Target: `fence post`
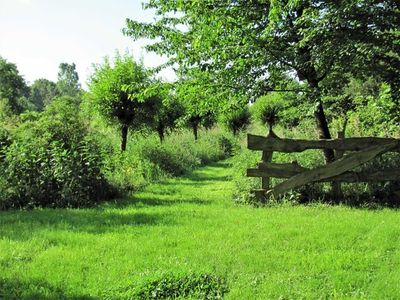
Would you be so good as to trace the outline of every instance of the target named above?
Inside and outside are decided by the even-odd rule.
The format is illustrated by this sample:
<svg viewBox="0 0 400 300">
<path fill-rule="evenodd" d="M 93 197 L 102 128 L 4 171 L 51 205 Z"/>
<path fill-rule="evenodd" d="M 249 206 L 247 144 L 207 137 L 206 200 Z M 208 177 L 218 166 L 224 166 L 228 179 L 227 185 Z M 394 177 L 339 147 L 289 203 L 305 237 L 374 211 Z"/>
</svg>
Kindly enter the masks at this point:
<svg viewBox="0 0 400 300">
<path fill-rule="evenodd" d="M 261 184 L 262 192 L 260 193 L 256 193 L 256 196 L 258 200 L 259 200 L 263 203 L 267 201 L 267 196 L 266 192 L 270 190 L 271 186 L 270 185 L 270 177 L 262 177 L 261 180 Z M 272 161 L 273 151 L 263 151 L 262 154 L 262 162 L 265 163 L 269 163 Z M 269 133 L 266 137 L 270 139 L 277 138 L 279 137 L 273 132 L 271 128 L 270 129 Z"/>
<path fill-rule="evenodd" d="M 334 201 L 339 202 L 343 195 L 341 184 L 341 183 L 337 181 L 333 181 L 335 182 L 332 182 L 332 192 L 334 200 Z M 344 151 L 336 150 L 335 153 L 335 160 L 337 160 L 343 157 L 344 153 Z M 342 131 L 338 131 L 337 136 L 338 139 L 343 139 L 345 138 L 345 134 L 344 130 Z"/>
<path fill-rule="evenodd" d="M 265 163 L 269 163 L 272 161 L 272 157 L 273 153 L 274 152 L 264 151 L 262 153 L 262 162 Z M 268 177 L 262 177 L 262 189 L 266 191 L 268 191 L 270 188 L 270 178 Z"/>
</svg>

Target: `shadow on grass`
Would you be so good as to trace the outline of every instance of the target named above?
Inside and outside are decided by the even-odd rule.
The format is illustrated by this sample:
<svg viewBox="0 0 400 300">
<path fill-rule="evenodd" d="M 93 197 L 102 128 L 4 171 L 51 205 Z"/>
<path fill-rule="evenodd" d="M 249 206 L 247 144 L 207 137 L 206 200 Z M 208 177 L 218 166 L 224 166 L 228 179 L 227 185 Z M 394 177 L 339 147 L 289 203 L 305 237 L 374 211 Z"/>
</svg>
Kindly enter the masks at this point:
<svg viewBox="0 0 400 300">
<path fill-rule="evenodd" d="M 4 279 L 0 278 L 0 299 L 7 299 L 30 300 L 42 299 L 44 300 L 57 299 L 86 300 L 95 298 L 88 295 L 69 295 L 64 292 L 60 287 L 56 287 L 43 280 L 34 280 L 24 281 L 17 279 Z"/>
<path fill-rule="evenodd" d="M 158 206 L 172 206 L 185 204 L 204 205 L 208 205 L 212 204 L 210 200 L 203 200 L 199 198 L 193 196 L 189 199 L 162 199 L 155 197 L 133 197 L 115 205 L 118 207 L 124 207 L 131 206 L 135 207 Z M 154 194 L 158 195 L 165 195 L 165 193 L 160 192 Z"/>
<path fill-rule="evenodd" d="M 35 231 L 50 230 L 60 230 L 74 232 L 80 232 L 92 234 L 101 234 L 109 232 L 118 232 L 122 228 L 144 226 L 151 226 L 164 225 L 171 226 L 176 224 L 176 219 L 173 213 L 163 213 L 159 212 L 145 213 L 134 211 L 91 209 L 43 209 L 45 210 L 22 211 L 0 212 L 0 238 L 6 238 L 14 240 L 29 240 Z"/>
<path fill-rule="evenodd" d="M 124 228 L 130 227 L 163 225 L 170 226 L 176 225 L 179 219 L 176 215 L 180 211 L 162 210 L 145 211 L 140 209 L 148 207 L 169 207 L 177 205 L 210 205 L 211 201 L 202 199 L 203 192 L 201 188 L 195 189 L 203 181 L 221 182 L 229 180 L 229 176 L 216 176 L 207 168 L 196 171 L 186 177 L 181 181 L 170 182 L 166 181 L 155 185 L 146 191 L 125 199 L 103 204 L 96 208 L 86 209 L 40 209 L 28 211 L 16 211 L 0 212 L 0 238 L 6 238 L 14 240 L 28 240 L 33 237 L 35 232 L 57 230 L 95 234 L 101 234 L 111 232 L 117 232 Z M 227 162 L 217 162 L 210 165 L 212 167 L 229 168 Z M 193 185 L 193 191 L 189 189 L 183 194 L 179 186 Z"/>
</svg>

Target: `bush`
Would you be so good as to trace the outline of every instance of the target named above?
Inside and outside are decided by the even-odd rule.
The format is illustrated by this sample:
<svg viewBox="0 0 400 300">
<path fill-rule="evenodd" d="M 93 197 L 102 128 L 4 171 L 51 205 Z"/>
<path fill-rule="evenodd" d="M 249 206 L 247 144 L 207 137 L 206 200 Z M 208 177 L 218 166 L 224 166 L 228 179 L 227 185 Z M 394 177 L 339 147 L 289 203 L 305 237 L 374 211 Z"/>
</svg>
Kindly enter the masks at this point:
<svg viewBox="0 0 400 300">
<path fill-rule="evenodd" d="M 209 274 L 190 274 L 180 277 L 172 275 L 144 284 L 135 295 L 135 299 L 181 299 L 185 298 L 196 299 L 223 299 L 223 297 L 229 290 L 225 279 Z"/>
<path fill-rule="evenodd" d="M 102 167 L 102 157 L 99 146 L 89 135 L 87 129 L 79 117 L 78 108 L 74 109 L 69 98 L 56 100 L 49 106 L 49 110 L 22 124 L 15 134 L 13 143 L 4 152 L 4 159 L 1 165 L 0 200 L 1 198 L 0 208 L 59 207 L 82 207 L 94 204 L 111 196 L 113 190 L 107 183 L 101 171 Z"/>
<path fill-rule="evenodd" d="M 235 202 L 240 203 L 256 204 L 257 200 L 251 192 L 251 190 L 255 189 L 259 189 L 261 186 L 261 180 L 258 178 L 251 178 L 246 176 L 246 170 L 249 168 L 255 168 L 257 164 L 261 159 L 261 152 L 252 151 L 244 149 L 233 157 L 232 166 L 233 164 L 233 181 L 234 185 L 233 194 L 233 198 Z"/>
<path fill-rule="evenodd" d="M 4 157 L 4 153 L 7 147 L 11 145 L 12 142 L 11 135 L 6 129 L 2 128 L 0 128 L 0 162 Z"/>
<path fill-rule="evenodd" d="M 36 143 L 28 142 L 13 143 L 7 150 L 2 170 L 3 187 L 2 192 L 2 208 L 57 207 L 83 207 L 95 204 L 109 196 L 109 187 L 100 171 L 101 163 L 101 158 L 96 151 L 97 147 L 91 140 L 84 140 L 66 150 L 65 145 L 55 142 L 49 145 L 38 141 Z"/>
</svg>

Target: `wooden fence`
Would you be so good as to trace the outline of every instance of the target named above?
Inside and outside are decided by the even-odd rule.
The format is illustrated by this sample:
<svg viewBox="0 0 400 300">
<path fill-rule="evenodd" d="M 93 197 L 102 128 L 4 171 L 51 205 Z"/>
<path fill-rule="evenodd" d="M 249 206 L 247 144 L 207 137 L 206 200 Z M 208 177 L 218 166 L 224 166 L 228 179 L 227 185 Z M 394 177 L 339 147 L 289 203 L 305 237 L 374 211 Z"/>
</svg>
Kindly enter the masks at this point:
<svg viewBox="0 0 400 300">
<path fill-rule="evenodd" d="M 351 170 L 387 152 L 400 152 L 400 139 L 367 137 L 345 138 L 341 135 L 338 139 L 321 140 L 282 139 L 273 134 L 271 134 L 266 137 L 248 134 L 248 149 L 263 151 L 262 160 L 256 168 L 247 169 L 247 177 L 262 177 L 262 183 L 261 189 L 254 190 L 256 196 L 260 201 L 264 202 L 271 196 L 277 197 L 295 188 L 314 182 L 333 182 L 335 196 L 340 196 L 341 192 L 340 186 L 340 182 L 364 182 L 387 181 L 395 181 L 400 180 L 400 168 L 393 169 L 379 170 L 371 172 L 355 172 Z M 273 152 L 283 152 L 287 153 L 302 152 L 309 149 L 331 149 L 335 150 L 335 161 L 331 163 L 311 169 L 305 168 L 301 166 L 296 162 L 291 163 L 279 164 L 272 162 Z M 288 179 L 273 187 L 269 186 L 271 177 Z M 354 151 L 346 155 L 344 155 L 345 151 Z"/>
</svg>

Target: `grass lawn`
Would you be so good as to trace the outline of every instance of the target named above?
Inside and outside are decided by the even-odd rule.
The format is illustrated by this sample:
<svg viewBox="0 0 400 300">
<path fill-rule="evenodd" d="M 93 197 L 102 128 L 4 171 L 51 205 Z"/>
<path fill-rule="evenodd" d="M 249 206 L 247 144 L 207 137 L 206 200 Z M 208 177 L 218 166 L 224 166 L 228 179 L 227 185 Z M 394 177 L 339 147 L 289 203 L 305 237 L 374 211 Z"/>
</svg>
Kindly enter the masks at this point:
<svg viewBox="0 0 400 300">
<path fill-rule="evenodd" d="M 198 170 L 185 178 L 173 179 L 154 185 L 119 204 L 106 204 L 94 209 L 75 210 L 69 209 L 0 212 L 0 299 L 130 299 L 146 283 L 164 278 L 177 277 L 193 274 L 211 274 L 225 279 L 230 291 L 223 297 L 230 299 L 400 299 L 400 212 L 396 210 L 368 210 L 318 205 L 312 206 L 281 206 L 257 209 L 233 204 L 231 198 L 230 168 L 228 162 L 221 162 Z"/>
</svg>

